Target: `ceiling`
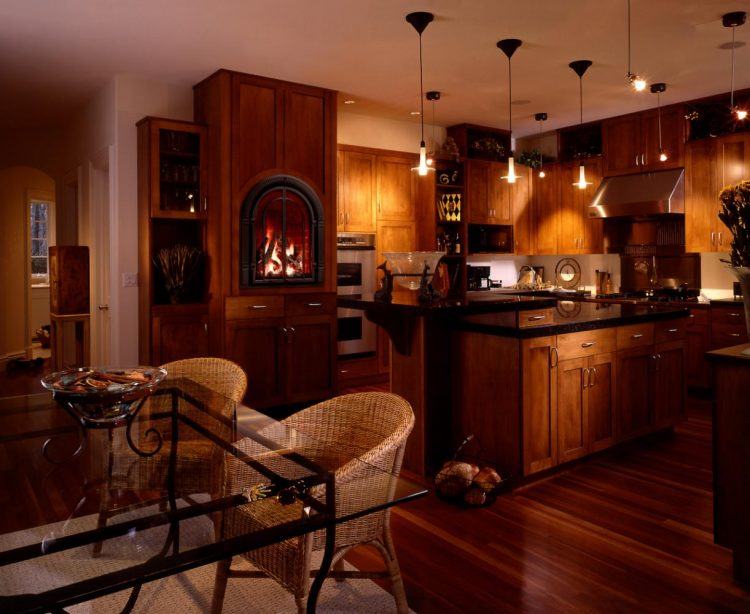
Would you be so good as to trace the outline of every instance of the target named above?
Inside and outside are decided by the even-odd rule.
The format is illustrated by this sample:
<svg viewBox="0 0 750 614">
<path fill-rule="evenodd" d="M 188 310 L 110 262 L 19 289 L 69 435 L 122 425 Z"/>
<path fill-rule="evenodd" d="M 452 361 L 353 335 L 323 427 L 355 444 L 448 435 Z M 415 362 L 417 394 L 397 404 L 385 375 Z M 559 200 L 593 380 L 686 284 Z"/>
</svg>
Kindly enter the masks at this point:
<svg viewBox="0 0 750 614">
<path fill-rule="evenodd" d="M 333 88 L 357 101 L 347 111 L 414 121 L 409 112 L 418 107 L 417 35 L 403 17 L 412 10 L 432 11 L 437 17 L 424 33 L 425 89 L 441 89 L 444 98 L 437 104 L 437 124 L 468 122 L 507 128 L 507 62 L 495 45 L 498 38 L 515 37 L 525 41 L 513 58 L 513 123 L 516 136 L 535 132 L 534 112 L 548 112 L 547 130 L 578 121 L 577 77 L 566 65 L 577 58 L 594 61 L 584 80 L 584 121 L 655 106 L 654 94 L 632 94 L 626 86 L 626 0 L 179 0 L 2 0 L 0 8 L 0 127 L 41 126 L 64 120 L 115 73 L 131 73 L 189 86 L 221 67 Z M 719 21 L 724 12 L 750 9 L 748 0 L 633 0 L 633 69 L 652 80 L 668 83 L 664 104 L 728 90 L 730 51 L 718 47 L 729 41 L 730 33 Z M 750 44 L 737 49 L 737 88 L 750 87 Z M 750 41 L 750 23 L 737 30 L 737 41 Z"/>
</svg>

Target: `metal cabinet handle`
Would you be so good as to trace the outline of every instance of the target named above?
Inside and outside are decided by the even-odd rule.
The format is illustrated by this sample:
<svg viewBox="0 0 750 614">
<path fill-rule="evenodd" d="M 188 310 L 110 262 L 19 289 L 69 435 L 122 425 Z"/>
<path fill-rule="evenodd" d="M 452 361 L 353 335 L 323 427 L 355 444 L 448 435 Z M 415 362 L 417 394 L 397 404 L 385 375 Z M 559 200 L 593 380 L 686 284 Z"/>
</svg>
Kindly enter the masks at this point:
<svg viewBox="0 0 750 614">
<path fill-rule="evenodd" d="M 594 367 L 590 370 L 589 379 L 589 388 L 593 387 L 596 385 L 598 377 L 598 372 L 596 367 Z"/>
<path fill-rule="evenodd" d="M 581 347 L 585 349 L 588 348 L 592 347 L 596 345 L 596 342 L 592 341 L 587 341 L 589 342 L 585 342 L 581 343 Z"/>
<path fill-rule="evenodd" d="M 340 371 L 339 369 L 339 373 L 343 375 L 344 374 L 348 373 L 349 371 L 345 369 L 341 369 Z"/>
<path fill-rule="evenodd" d="M 733 317 L 741 317 L 742 314 L 737 312 L 731 312 L 726 315 Z"/>
<path fill-rule="evenodd" d="M 641 154 L 641 164 L 644 165 L 645 165 L 645 154 Z"/>
<path fill-rule="evenodd" d="M 207 334 L 208 330 L 208 324 L 206 323 L 204 323 L 204 330 Z"/>
<path fill-rule="evenodd" d="M 553 346 L 553 347 L 550 348 L 550 367 L 557 367 L 558 365 L 559 360 L 559 356 L 557 348 Z M 552 359 L 553 355 L 554 357 L 554 362 Z"/>
<path fill-rule="evenodd" d="M 631 335 L 631 339 L 639 339 L 643 337 L 643 334 L 641 333 L 635 333 Z"/>
<path fill-rule="evenodd" d="M 587 368 L 584 368 L 583 371 L 582 375 L 581 384 L 583 389 L 587 388 L 590 384 L 590 377 L 591 369 Z"/>
<path fill-rule="evenodd" d="M 98 305 L 97 309 L 101 311 L 105 311 L 109 309 L 109 308 L 108 304 L 102 304 Z"/>
<path fill-rule="evenodd" d="M 720 231 L 718 233 L 718 241 L 719 245 L 722 245 L 723 243 L 723 237 L 722 239 L 723 233 L 724 232 Z"/>
<path fill-rule="evenodd" d="M 739 333 L 730 333 L 728 334 L 732 337 L 739 337 L 742 335 Z"/>
<path fill-rule="evenodd" d="M 636 166 L 639 166 L 639 156 L 637 155 L 636 154 L 635 161 Z"/>
<path fill-rule="evenodd" d="M 712 231 L 710 241 L 712 245 L 715 245 L 716 243 L 715 237 L 716 233 Z"/>
<path fill-rule="evenodd" d="M 689 316 L 687 316 L 691 319 L 694 319 L 695 317 L 695 315 L 693 314 L 689 314 Z"/>
<path fill-rule="evenodd" d="M 676 328 L 670 328 L 672 329 L 667 329 L 666 333 L 674 333 L 678 332 L 678 329 Z"/>
<path fill-rule="evenodd" d="M 527 321 L 531 322 L 532 321 L 539 321 L 544 319 L 547 317 L 544 315 L 537 315 L 533 316 L 529 316 L 527 319 Z"/>
<path fill-rule="evenodd" d="M 309 302 L 305 304 L 307 305 L 305 306 L 312 307 L 322 307 L 322 303 L 318 302 Z"/>
<path fill-rule="evenodd" d="M 267 309 L 268 307 L 267 305 L 259 304 L 255 304 L 257 305 L 252 305 L 251 304 L 250 309 L 256 310 L 263 309 Z"/>
<path fill-rule="evenodd" d="M 377 212 L 380 213 L 381 213 L 381 201 L 378 200 L 377 203 Z"/>
<path fill-rule="evenodd" d="M 348 226 L 350 217 L 348 210 L 345 214 L 345 222 Z"/>
<path fill-rule="evenodd" d="M 207 198 L 204 194 L 203 201 L 203 211 L 207 211 Z"/>
</svg>

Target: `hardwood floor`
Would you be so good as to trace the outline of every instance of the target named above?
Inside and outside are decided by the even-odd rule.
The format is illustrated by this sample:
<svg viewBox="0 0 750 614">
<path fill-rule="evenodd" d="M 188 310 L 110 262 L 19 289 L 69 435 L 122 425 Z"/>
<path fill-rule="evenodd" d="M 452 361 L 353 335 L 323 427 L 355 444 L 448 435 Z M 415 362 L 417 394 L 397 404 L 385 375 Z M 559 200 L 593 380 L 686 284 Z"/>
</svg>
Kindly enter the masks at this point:
<svg viewBox="0 0 750 614">
<path fill-rule="evenodd" d="M 392 516 L 393 534 L 411 608 L 418 612 L 514 611 L 535 612 L 566 611 L 669 612 L 750 611 L 750 593 L 734 585 L 731 578 L 731 554 L 712 543 L 711 421 L 707 403 L 692 402 L 689 419 L 672 434 L 624 452 L 618 452 L 586 461 L 565 472 L 498 499 L 491 507 L 471 510 L 454 507 L 432 496 L 395 509 Z M 365 569 L 377 569 L 377 555 L 362 547 L 349 556 L 352 563 Z"/>
<path fill-rule="evenodd" d="M 689 417 L 672 435 L 580 463 L 569 470 L 500 498 L 491 508 L 460 509 L 431 496 L 395 509 L 392 515 L 393 534 L 411 608 L 418 612 L 602 612 L 750 612 L 750 593 L 734 585 L 731 579 L 731 557 L 728 551 L 713 544 L 710 404 L 691 400 Z M 38 373 L 0 375 L 1 394 L 23 394 L 37 388 Z M 362 546 L 347 557 L 361 569 L 381 569 L 381 562 L 374 550 Z M 372 386 L 355 390 L 384 390 L 384 386 Z"/>
</svg>

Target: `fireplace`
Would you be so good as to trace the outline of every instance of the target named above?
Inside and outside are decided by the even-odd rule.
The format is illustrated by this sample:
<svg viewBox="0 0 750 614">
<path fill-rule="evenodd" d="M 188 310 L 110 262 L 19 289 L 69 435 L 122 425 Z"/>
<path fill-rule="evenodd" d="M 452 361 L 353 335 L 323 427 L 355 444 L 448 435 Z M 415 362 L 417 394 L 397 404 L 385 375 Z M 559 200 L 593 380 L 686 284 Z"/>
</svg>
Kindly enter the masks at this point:
<svg viewBox="0 0 750 614">
<path fill-rule="evenodd" d="M 251 190 L 244 202 L 241 214 L 241 253 L 240 282 L 243 287 L 271 284 L 313 284 L 323 281 L 324 241 L 323 206 L 313 189 L 300 179 L 286 175 L 276 175 L 263 180 Z"/>
</svg>

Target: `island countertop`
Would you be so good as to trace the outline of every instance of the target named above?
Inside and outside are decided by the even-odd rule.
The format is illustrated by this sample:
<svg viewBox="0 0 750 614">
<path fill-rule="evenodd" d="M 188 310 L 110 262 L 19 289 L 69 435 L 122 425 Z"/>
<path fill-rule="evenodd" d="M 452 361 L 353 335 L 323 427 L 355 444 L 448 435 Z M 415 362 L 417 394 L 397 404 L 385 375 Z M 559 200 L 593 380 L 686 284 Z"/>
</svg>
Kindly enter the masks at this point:
<svg viewBox="0 0 750 614">
<path fill-rule="evenodd" d="M 610 304 L 576 301 L 559 300 L 548 312 L 549 316 L 544 324 L 522 327 L 511 321 L 502 313 L 468 314 L 458 319 L 453 325 L 454 329 L 521 338 L 539 337 L 639 323 L 687 317 L 690 311 L 684 307 L 664 305 L 650 305 Z"/>
<path fill-rule="evenodd" d="M 441 299 L 428 304 L 423 304 L 418 301 L 416 292 L 400 292 L 394 290 L 391 302 L 376 301 L 373 294 L 353 295 L 338 295 L 337 300 L 338 307 L 402 315 L 429 316 L 457 316 L 475 314 L 519 311 L 554 307 L 558 301 L 555 297 L 524 296 L 513 294 L 500 294 L 468 293 L 461 298 L 451 299 Z"/>
</svg>

